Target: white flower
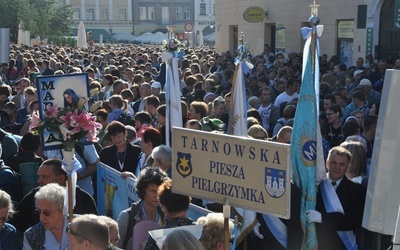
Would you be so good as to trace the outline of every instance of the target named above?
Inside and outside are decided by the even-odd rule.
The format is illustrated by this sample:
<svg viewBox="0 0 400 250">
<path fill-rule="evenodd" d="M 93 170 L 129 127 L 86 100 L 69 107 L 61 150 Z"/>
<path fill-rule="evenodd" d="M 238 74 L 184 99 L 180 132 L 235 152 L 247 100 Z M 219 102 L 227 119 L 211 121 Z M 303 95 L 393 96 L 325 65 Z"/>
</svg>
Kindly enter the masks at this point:
<svg viewBox="0 0 400 250">
<path fill-rule="evenodd" d="M 64 142 L 65 141 L 70 138 L 71 138 L 71 132 L 69 129 L 62 125 L 59 126 L 60 130 L 60 131 L 63 137 Z"/>
</svg>

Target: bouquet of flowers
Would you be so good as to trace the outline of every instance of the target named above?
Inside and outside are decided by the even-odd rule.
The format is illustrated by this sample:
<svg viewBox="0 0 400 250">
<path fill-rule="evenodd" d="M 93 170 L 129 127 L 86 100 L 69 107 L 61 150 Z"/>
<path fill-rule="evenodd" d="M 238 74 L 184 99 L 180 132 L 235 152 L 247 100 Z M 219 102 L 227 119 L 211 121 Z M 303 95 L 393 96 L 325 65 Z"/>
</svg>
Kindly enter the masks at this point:
<svg viewBox="0 0 400 250">
<path fill-rule="evenodd" d="M 102 127 L 100 123 L 96 122 L 96 117 L 82 109 L 71 110 L 66 108 L 59 108 L 56 106 L 47 105 L 44 114 L 44 119 L 41 120 L 38 112 L 33 113 L 29 129 L 32 131 L 37 132 L 41 129 L 47 129 L 51 131 L 57 132 L 61 135 L 61 139 L 63 143 L 63 149 L 66 151 L 72 151 L 76 143 L 78 143 L 82 138 L 86 137 L 88 141 L 97 141 L 98 130 Z"/>
<path fill-rule="evenodd" d="M 163 47 L 164 51 L 170 52 L 173 51 L 179 51 L 180 46 L 181 44 L 179 40 L 175 38 L 170 38 L 168 41 L 166 40 L 163 41 Z"/>
</svg>

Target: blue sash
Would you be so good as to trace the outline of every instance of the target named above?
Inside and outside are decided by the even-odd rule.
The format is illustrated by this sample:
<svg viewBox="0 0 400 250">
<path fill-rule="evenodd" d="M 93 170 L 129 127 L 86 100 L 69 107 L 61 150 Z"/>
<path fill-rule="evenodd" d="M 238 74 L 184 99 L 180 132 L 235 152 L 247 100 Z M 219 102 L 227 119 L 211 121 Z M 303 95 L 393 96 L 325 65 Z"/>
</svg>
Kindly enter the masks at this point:
<svg viewBox="0 0 400 250">
<path fill-rule="evenodd" d="M 320 184 L 321 186 L 322 196 L 326 210 L 328 213 L 337 212 L 344 214 L 344 210 L 334 188 L 331 184 L 328 179 L 326 179 Z M 344 244 L 348 250 L 357 250 L 358 248 L 356 241 L 355 236 L 353 231 L 337 231 L 338 234 Z"/>
<path fill-rule="evenodd" d="M 273 235 L 280 244 L 286 249 L 287 249 L 287 228 L 285 224 L 278 218 L 277 217 L 265 214 L 262 214 L 264 220 L 267 226 Z"/>
</svg>

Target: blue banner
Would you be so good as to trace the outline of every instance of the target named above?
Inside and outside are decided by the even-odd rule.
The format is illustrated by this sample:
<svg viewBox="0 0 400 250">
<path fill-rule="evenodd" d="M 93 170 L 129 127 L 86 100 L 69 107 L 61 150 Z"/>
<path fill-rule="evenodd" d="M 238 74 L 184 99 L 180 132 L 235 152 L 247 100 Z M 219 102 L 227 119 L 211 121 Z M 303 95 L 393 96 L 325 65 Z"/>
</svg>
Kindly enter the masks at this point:
<svg viewBox="0 0 400 250">
<path fill-rule="evenodd" d="M 98 210 L 100 215 L 107 215 L 117 221 L 119 215 L 121 211 L 126 209 L 134 202 L 139 200 L 139 199 L 135 191 L 136 179 L 128 178 L 124 179 L 120 177 L 121 173 L 118 171 L 102 163 L 98 163 L 97 168 L 97 204 Z"/>
</svg>

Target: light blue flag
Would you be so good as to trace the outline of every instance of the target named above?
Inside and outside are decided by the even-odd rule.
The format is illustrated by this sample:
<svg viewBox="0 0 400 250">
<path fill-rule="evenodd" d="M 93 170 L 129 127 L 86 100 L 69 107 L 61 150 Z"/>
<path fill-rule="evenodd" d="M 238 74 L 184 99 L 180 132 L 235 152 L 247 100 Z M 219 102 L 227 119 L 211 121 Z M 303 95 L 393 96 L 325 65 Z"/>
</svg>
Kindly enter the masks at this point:
<svg viewBox="0 0 400 250">
<path fill-rule="evenodd" d="M 292 148 L 291 152 L 292 166 L 292 176 L 294 183 L 302 190 L 301 205 L 301 222 L 305 236 L 303 240 L 303 245 L 302 249 L 317 249 L 318 245 L 316 231 L 314 223 L 308 223 L 306 217 L 306 211 L 311 209 L 315 210 L 316 205 L 317 175 L 320 179 L 320 172 L 317 168 L 322 169 L 322 176 L 324 176 L 324 166 L 322 161 L 321 163 L 322 149 L 320 141 L 320 134 L 318 120 L 318 97 L 316 91 L 319 85 L 318 48 L 317 36 L 314 43 L 311 42 L 311 38 L 308 34 L 308 36 L 303 53 L 303 64 L 302 81 L 299 99 L 296 112 L 292 135 Z M 312 61 L 312 56 L 314 56 L 314 68 Z"/>
</svg>

